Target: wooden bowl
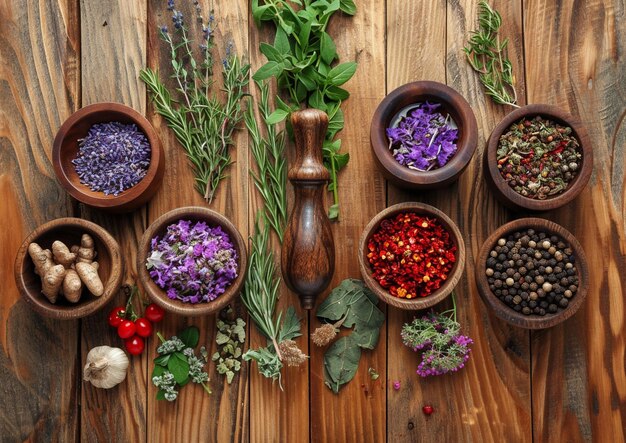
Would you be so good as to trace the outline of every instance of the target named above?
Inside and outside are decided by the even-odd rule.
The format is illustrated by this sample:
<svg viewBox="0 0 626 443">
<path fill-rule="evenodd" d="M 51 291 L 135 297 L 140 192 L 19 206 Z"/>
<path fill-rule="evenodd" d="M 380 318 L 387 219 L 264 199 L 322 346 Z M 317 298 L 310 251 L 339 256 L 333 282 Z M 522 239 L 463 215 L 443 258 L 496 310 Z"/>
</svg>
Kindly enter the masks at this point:
<svg viewBox="0 0 626 443">
<path fill-rule="evenodd" d="M 575 314 L 582 304 L 586 296 L 589 286 L 588 265 L 581 245 L 571 233 L 561 226 L 548 220 L 539 218 L 523 218 L 508 223 L 500 227 L 488 237 L 480 249 L 476 263 L 475 276 L 479 293 L 485 304 L 493 310 L 496 316 L 512 325 L 527 329 L 544 329 L 557 325 Z M 516 312 L 499 299 L 490 289 L 485 273 L 486 261 L 490 251 L 496 244 L 499 238 L 504 237 L 513 232 L 529 228 L 531 228 L 555 235 L 561 238 L 570 245 L 575 257 L 575 264 L 578 271 L 579 283 L 578 291 L 566 308 L 554 314 L 548 313 L 544 316 L 526 315 Z"/>
<path fill-rule="evenodd" d="M 372 119 L 370 130 L 371 146 L 377 163 L 381 171 L 386 178 L 397 186 L 410 189 L 431 189 L 445 186 L 456 180 L 468 165 L 476 149 L 478 137 L 477 123 L 473 111 L 468 103 L 461 95 L 451 88 L 441 83 L 429 81 L 419 81 L 406 84 L 394 90 L 383 99 L 376 110 Z M 398 163 L 393 156 L 389 148 L 389 141 L 386 134 L 386 130 L 400 111 L 408 106 L 426 101 L 440 103 L 442 113 L 449 114 L 458 127 L 457 151 L 447 164 L 440 168 L 426 172 L 412 170 Z"/>
<path fill-rule="evenodd" d="M 53 145 L 52 160 L 56 176 L 63 188 L 75 199 L 90 206 L 113 212 L 129 212 L 145 204 L 156 192 L 162 181 L 164 170 L 164 157 L 162 147 L 156 132 L 152 126 L 143 116 L 133 109 L 118 103 L 97 103 L 80 109 L 69 117 L 63 124 L 57 133 Z M 135 124 L 145 135 L 151 147 L 151 156 L 150 165 L 145 176 L 139 183 L 116 196 L 106 195 L 102 192 L 93 191 L 87 186 L 81 183 L 74 166 L 71 162 L 76 158 L 79 149 L 78 140 L 85 137 L 92 125 L 99 123 L 113 122 L 114 121 L 129 124 Z"/>
<path fill-rule="evenodd" d="M 245 242 L 238 230 L 226 217 L 212 210 L 201 207 L 183 207 L 165 213 L 151 224 L 141 238 L 137 256 L 137 267 L 139 278 L 149 297 L 157 304 L 166 310 L 179 315 L 192 316 L 206 315 L 218 312 L 229 304 L 240 291 L 245 279 L 247 268 L 247 255 Z M 180 220 L 189 220 L 193 222 L 203 221 L 212 227 L 219 225 L 228 235 L 237 253 L 238 275 L 225 292 L 213 301 L 193 304 L 170 299 L 164 290 L 157 286 L 150 276 L 146 266 L 146 262 L 151 250 L 151 240 L 156 236 L 162 238 L 168 226 Z"/>
<path fill-rule="evenodd" d="M 465 261 L 465 245 L 461 234 L 455 223 L 445 214 L 436 208 L 426 204 L 415 202 L 408 202 L 394 205 L 380 212 L 368 223 L 361 236 L 359 246 L 359 264 L 361 273 L 366 284 L 376 295 L 379 299 L 390 305 L 407 310 L 419 310 L 428 308 L 438 303 L 450 295 L 460 279 L 463 273 Z M 370 238 L 378 229 L 382 221 L 404 212 L 410 212 L 435 217 L 439 220 L 444 228 L 448 230 L 452 240 L 457 248 L 456 261 L 445 283 L 436 291 L 427 297 L 410 299 L 405 299 L 393 296 L 373 278 L 371 268 L 367 258 L 368 250 L 367 246 Z"/>
<path fill-rule="evenodd" d="M 578 119 L 556 107 L 543 104 L 532 104 L 520 108 L 508 114 L 493 130 L 488 140 L 484 155 L 483 167 L 486 180 L 496 196 L 501 202 L 510 208 L 516 210 L 546 211 L 560 207 L 568 203 L 578 196 L 588 182 L 593 169 L 593 159 L 592 146 L 586 130 Z M 500 138 L 509 128 L 512 124 L 526 117 L 532 118 L 538 115 L 547 118 L 559 124 L 571 127 L 574 135 L 579 142 L 582 153 L 582 163 L 578 174 L 563 193 L 543 200 L 532 199 L 523 196 L 510 187 L 501 175 L 497 165 L 497 150 Z"/>
<path fill-rule="evenodd" d="M 117 293 L 121 285 L 123 273 L 123 263 L 119 245 L 109 233 L 95 223 L 77 218 L 58 218 L 42 225 L 29 234 L 22 244 L 17 254 L 14 267 L 14 275 L 17 286 L 23 298 L 35 311 L 44 316 L 64 320 L 82 318 L 95 312 L 107 304 Z M 35 242 L 45 249 L 50 249 L 53 242 L 58 239 L 63 242 L 69 247 L 76 244 L 80 244 L 80 238 L 85 232 L 93 238 L 97 254 L 96 260 L 99 264 L 98 273 L 104 285 L 104 292 L 102 296 L 98 297 L 91 295 L 85 287 L 78 303 L 71 303 L 61 296 L 55 304 L 50 303 L 46 297 L 40 293 L 42 288 L 40 277 L 34 273 L 34 265 L 28 253 L 28 247 L 31 242 Z"/>
</svg>

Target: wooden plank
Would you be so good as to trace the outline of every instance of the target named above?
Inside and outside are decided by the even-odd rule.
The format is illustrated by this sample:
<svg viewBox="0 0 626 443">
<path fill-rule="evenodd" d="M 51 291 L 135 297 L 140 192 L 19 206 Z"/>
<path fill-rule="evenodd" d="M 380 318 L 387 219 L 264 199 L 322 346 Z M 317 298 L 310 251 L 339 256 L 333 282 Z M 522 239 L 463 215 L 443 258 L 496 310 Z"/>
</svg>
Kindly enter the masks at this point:
<svg viewBox="0 0 626 443">
<path fill-rule="evenodd" d="M 78 412 L 79 389 L 74 382 L 78 374 L 78 322 L 44 319 L 33 312 L 20 297 L 13 279 L 13 265 L 16 253 L 25 236 L 40 224 L 56 218 L 72 215 L 71 201 L 56 182 L 51 162 L 52 142 L 59 125 L 77 108 L 80 73 L 78 63 L 79 40 L 77 4 L 69 1 L 50 3 L 7 1 L 0 4 L 0 95 L 2 102 L 0 109 L 0 197 L 3 219 L 0 235 L 0 278 L 3 284 L 0 300 L 0 376 L 3 382 L 0 392 L 0 434 L 5 441 L 46 441 L 52 436 L 65 442 L 78 439 Z M 48 348 L 55 352 L 41 352 Z"/>
<path fill-rule="evenodd" d="M 150 382 L 147 391 L 148 441 L 247 441 L 248 404 L 247 395 L 247 365 L 243 367 L 241 372 L 230 387 L 216 371 L 211 361 L 207 366 L 210 377 L 210 384 L 213 394 L 209 397 L 200 386 L 192 385 L 184 387 L 175 403 L 155 400 L 156 390 Z M 151 103 L 149 109 L 149 118 L 159 133 L 164 146 L 166 166 L 163 185 L 149 205 L 148 223 L 169 210 L 179 207 L 192 205 L 207 206 L 202 197 L 193 188 L 194 182 L 189 163 L 183 150 L 163 120 L 157 116 Z M 221 182 L 218 193 L 209 207 L 225 215 L 234 223 L 245 238 L 248 234 L 247 136 L 243 129 L 237 135 L 236 147 L 232 149 L 231 156 L 235 162 L 230 168 L 228 178 Z M 218 91 L 221 86 L 221 61 L 225 56 L 226 43 L 231 40 L 237 53 L 245 53 L 247 49 L 247 26 L 247 4 L 245 0 L 221 2 L 215 10 L 216 28 L 214 53 L 216 69 L 214 90 Z M 162 79 L 168 77 L 171 69 L 168 51 L 159 37 L 158 28 L 163 25 L 171 26 L 171 12 L 166 10 L 167 2 L 150 0 L 148 11 L 148 66 L 160 70 Z M 200 343 L 206 345 L 210 356 L 215 350 L 215 315 L 190 319 L 167 314 L 159 329 L 164 336 L 174 335 L 188 325 L 195 325 L 201 330 Z M 187 24 L 195 26 L 192 2 L 176 2 L 176 7 L 182 9 Z M 149 373 L 153 370 L 152 360 L 156 354 L 156 342 L 149 347 Z M 199 2 L 207 19 L 212 2 Z"/>
<path fill-rule="evenodd" d="M 146 53 L 146 1 L 128 2 L 121 0 L 107 0 L 98 2 L 80 1 L 81 31 L 82 105 L 113 101 L 123 103 L 144 114 L 146 109 L 145 88 L 137 77 L 139 70 L 145 65 Z M 146 440 L 146 410 L 147 352 L 140 356 L 130 356 L 131 363 L 126 380 L 121 386 L 110 390 L 97 389 L 86 383 L 82 391 L 81 426 L 81 439 L 85 441 L 129 441 Z M 134 260 L 137 242 L 145 228 L 145 208 L 141 208 L 130 214 L 112 216 L 104 212 L 82 206 L 82 216 L 96 222 L 109 231 L 120 244 L 125 264 L 125 284 L 134 284 Z M 114 302 L 99 312 L 83 320 L 81 331 L 81 351 L 84 361 L 90 349 L 103 344 L 124 348 L 123 341 L 106 322 L 111 307 L 126 304 L 126 296 L 121 290 Z M 140 301 L 136 299 L 135 308 L 141 309 Z"/>
<path fill-rule="evenodd" d="M 476 3 L 471 1 L 441 1 L 422 4 L 388 1 L 387 92 L 407 82 L 417 80 L 433 80 L 446 83 L 464 96 L 472 106 L 477 118 L 479 130 L 479 146 L 474 158 L 457 183 L 435 192 L 408 194 L 390 186 L 388 192 L 389 204 L 410 199 L 424 201 L 441 209 L 455 220 L 464 235 L 467 251 L 465 275 L 456 289 L 459 321 L 467 334 L 475 340 L 471 359 L 466 368 L 454 375 L 420 379 L 415 373 L 419 356 L 400 344 L 400 331 L 403 323 L 410 321 L 415 314 L 389 309 L 389 348 L 396 347 L 399 351 L 388 356 L 389 380 L 400 380 L 402 388 L 397 393 L 388 386 L 388 438 L 416 441 L 478 441 L 501 440 L 522 441 L 530 439 L 529 357 L 528 334 L 508 327 L 485 311 L 476 291 L 473 278 L 475 254 L 488 233 L 505 220 L 507 214 L 486 191 L 482 178 L 481 157 L 484 142 L 495 122 L 505 114 L 505 110 L 486 102 L 476 75 L 472 72 L 461 51 L 470 30 L 475 29 Z M 505 31 L 512 39 L 510 56 L 517 71 L 523 66 L 521 52 L 521 15 L 520 2 L 493 2 L 508 22 Z M 435 413 L 428 418 L 420 411 L 425 404 L 433 405 Z M 495 409 L 506 412 L 493 419 Z M 438 310 L 451 306 L 446 301 Z"/>
<path fill-rule="evenodd" d="M 365 226 L 385 205 L 385 185 L 381 175 L 377 171 L 369 146 L 369 123 L 378 104 L 384 95 L 385 72 L 383 63 L 385 52 L 384 40 L 385 18 L 381 11 L 381 2 L 372 0 L 357 1 L 357 14 L 351 17 L 340 14 L 332 19 L 328 31 L 335 41 L 341 62 L 356 60 L 358 65 L 356 74 L 345 86 L 352 96 L 342 104 L 346 122 L 344 130 L 337 135 L 342 141 L 342 150 L 350 153 L 350 161 L 339 179 L 340 221 L 332 225 L 336 254 L 335 273 L 330 289 L 336 286 L 346 278 L 360 278 L 357 260 L 359 240 Z M 379 342 L 375 351 L 363 351 L 355 378 L 335 394 L 324 385 L 324 353 L 329 347 L 320 348 L 311 343 L 310 375 L 311 403 L 311 441 L 319 442 L 332 441 L 346 441 L 377 442 L 384 441 L 387 422 L 386 405 L 386 325 L 382 325 Z M 368 371 L 371 366 L 381 375 L 376 381 L 372 380 Z M 320 325 L 312 310 L 310 332 Z M 318 305 L 324 299 L 326 295 L 318 298 Z M 380 308 L 385 311 L 384 303 L 380 303 Z"/>
<path fill-rule="evenodd" d="M 524 3 L 525 44 L 529 102 L 554 104 L 580 117 L 590 133 L 594 155 L 594 173 L 588 186 L 576 200 L 565 208 L 545 215 L 572 232 L 582 244 L 591 268 L 589 293 L 579 312 L 566 322 L 547 331 L 532 333 L 532 362 L 533 426 L 536 441 L 624 441 L 626 437 L 626 374 L 624 370 L 626 331 L 624 320 L 626 309 L 623 298 L 626 282 L 624 190 L 624 162 L 623 147 L 626 142 L 624 99 L 626 95 L 625 76 L 626 60 L 623 56 L 625 26 L 623 1 L 587 1 L 583 9 L 571 0 L 556 1 L 530 0 Z"/>
<path fill-rule="evenodd" d="M 250 400 L 249 405 L 249 428 L 251 442 L 306 441 L 309 430 L 309 378 L 310 374 L 308 364 L 297 367 L 287 367 L 283 369 L 282 382 L 283 390 L 275 383 L 259 374 L 256 363 L 250 363 L 248 367 L 250 372 L 249 387 Z M 309 316 L 307 311 L 301 309 L 297 296 L 289 291 L 284 282 L 281 282 L 279 299 L 276 310 L 284 312 L 292 305 L 301 321 L 301 331 L 304 336 L 294 339 L 304 353 L 309 354 L 308 332 Z M 260 42 L 274 42 L 274 28 L 268 25 L 258 28 L 253 21 L 250 8 L 248 17 L 249 27 L 249 53 L 253 73 L 268 60 L 259 52 Z M 251 178 L 249 178 L 249 219 L 250 235 L 252 235 L 257 210 L 263 205 L 262 199 L 256 190 Z M 266 341 L 251 321 L 250 328 L 250 348 L 256 348 L 267 345 Z M 280 253 L 281 247 L 276 236 L 272 234 L 272 250 L 274 251 L 277 271 L 280 276 Z M 292 209 L 293 194 L 291 185 L 287 183 L 288 211 Z M 259 96 L 256 86 L 251 83 L 250 90 L 257 105 Z M 293 148 L 293 144 L 287 140 L 286 155 L 288 159 Z M 251 167 L 255 166 L 253 155 L 249 153 L 249 163 Z M 276 92 L 273 84 L 272 95 Z"/>
</svg>

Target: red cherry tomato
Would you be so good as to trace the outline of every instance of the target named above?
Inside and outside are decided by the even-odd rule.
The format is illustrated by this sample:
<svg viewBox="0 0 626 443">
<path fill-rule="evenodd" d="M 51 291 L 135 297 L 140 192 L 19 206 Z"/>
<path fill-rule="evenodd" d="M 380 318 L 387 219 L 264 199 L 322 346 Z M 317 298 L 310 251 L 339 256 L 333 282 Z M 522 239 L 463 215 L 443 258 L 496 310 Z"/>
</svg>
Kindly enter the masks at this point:
<svg viewBox="0 0 626 443">
<path fill-rule="evenodd" d="M 116 328 L 121 324 L 124 319 L 123 317 L 125 314 L 125 308 L 121 306 L 116 306 L 110 313 L 108 319 L 108 324 L 112 327 Z"/>
<path fill-rule="evenodd" d="M 135 335 L 125 340 L 125 346 L 127 351 L 132 355 L 138 355 L 142 353 L 145 346 L 144 341 L 140 336 Z"/>
<path fill-rule="evenodd" d="M 422 409 L 424 414 L 428 416 L 429 416 L 434 412 L 434 408 L 430 405 L 424 405 Z"/>
<path fill-rule="evenodd" d="M 136 334 L 142 337 L 146 338 L 151 336 L 152 334 L 152 329 L 153 331 L 152 325 L 149 320 L 148 320 L 144 318 L 138 318 L 135 322 L 136 330 Z"/>
<path fill-rule="evenodd" d="M 152 303 L 146 307 L 144 315 L 148 320 L 155 323 L 161 321 L 164 316 L 164 310 L 159 306 L 153 303 Z"/>
<path fill-rule="evenodd" d="M 136 330 L 136 326 L 134 322 L 130 320 L 123 320 L 118 327 L 117 331 L 118 335 L 120 338 L 125 339 L 129 338 L 135 335 Z"/>
</svg>

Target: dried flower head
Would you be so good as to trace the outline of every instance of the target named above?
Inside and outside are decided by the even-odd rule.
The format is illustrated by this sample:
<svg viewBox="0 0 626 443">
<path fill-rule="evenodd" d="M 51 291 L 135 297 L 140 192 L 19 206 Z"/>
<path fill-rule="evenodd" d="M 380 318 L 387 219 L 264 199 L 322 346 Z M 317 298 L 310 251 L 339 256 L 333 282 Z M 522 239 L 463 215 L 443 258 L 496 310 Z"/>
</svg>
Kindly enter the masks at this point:
<svg viewBox="0 0 626 443">
<path fill-rule="evenodd" d="M 307 357 L 300 349 L 294 341 L 289 339 L 290 340 L 285 340 L 279 343 L 278 346 L 282 360 L 285 363 L 289 366 L 299 366 L 306 361 Z"/>
<path fill-rule="evenodd" d="M 311 336 L 313 343 L 318 346 L 324 346 L 330 343 L 336 336 L 338 331 L 334 325 L 329 323 L 321 326 L 317 328 Z"/>
</svg>

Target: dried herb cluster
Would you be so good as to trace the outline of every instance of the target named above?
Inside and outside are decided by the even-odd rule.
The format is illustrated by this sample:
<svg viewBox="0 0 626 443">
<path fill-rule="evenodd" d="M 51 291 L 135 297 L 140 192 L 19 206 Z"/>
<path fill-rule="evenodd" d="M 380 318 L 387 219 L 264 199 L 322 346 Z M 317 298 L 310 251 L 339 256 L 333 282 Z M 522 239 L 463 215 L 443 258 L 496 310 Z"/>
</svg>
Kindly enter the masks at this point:
<svg viewBox="0 0 626 443">
<path fill-rule="evenodd" d="M 349 92 L 340 87 L 353 76 L 356 70 L 356 62 L 349 62 L 331 66 L 338 58 L 335 44 L 326 30 L 330 19 L 337 10 L 352 16 L 357 11 L 353 0 L 265 0 L 262 4 L 257 0 L 252 0 L 252 13 L 257 24 L 268 21 L 272 22 L 277 29 L 273 45 L 261 42 L 260 49 L 269 61 L 252 76 L 255 80 L 260 81 L 272 77 L 276 78 L 279 90 L 286 95 L 286 102 L 280 96 L 276 97 L 278 108 L 269 117 L 269 121 L 273 123 L 280 122 L 292 112 L 304 106 L 320 109 L 328 114 L 329 124 L 323 148 L 324 163 L 331 175 L 331 181 L 328 188 L 333 194 L 333 204 L 329 210 L 329 217 L 333 219 L 338 218 L 339 212 L 337 173 L 348 163 L 349 157 L 347 153 L 340 154 L 341 140 L 334 140 L 336 135 L 344 126 L 344 118 L 340 103 L 349 97 Z"/>
<path fill-rule="evenodd" d="M 236 373 L 240 371 L 241 367 L 242 346 L 245 341 L 246 335 L 245 328 L 246 324 L 242 318 L 237 318 L 233 321 L 223 320 L 218 320 L 216 325 L 217 329 L 215 340 L 219 350 L 213 354 L 212 361 L 216 362 L 216 369 L 218 373 L 224 375 L 228 384 L 231 384 Z"/>
<path fill-rule="evenodd" d="M 213 12 L 205 24 L 199 7 L 196 1 L 196 17 L 201 27 L 201 43 L 194 46 L 182 13 L 174 7 L 174 1 L 169 0 L 167 9 L 171 11 L 174 30 L 170 33 L 167 26 L 162 26 L 159 31 L 162 39 L 169 47 L 172 70 L 171 76 L 177 85 L 171 92 L 165 82 L 159 78 L 159 73 L 149 68 L 142 70 L 139 78 L 145 82 L 158 114 L 164 118 L 179 142 L 185 150 L 194 170 L 196 189 L 202 194 L 206 201 L 211 202 L 222 179 L 226 177 L 227 170 L 231 162 L 230 149 L 233 145 L 234 132 L 243 118 L 244 113 L 242 103 L 246 95 L 250 66 L 242 62 L 242 59 L 234 54 L 230 42 L 226 48 L 226 57 L 221 63 L 223 82 L 223 99 L 212 91 L 214 58 L 211 51 L 214 46 L 213 38 L 215 26 Z"/>
</svg>

